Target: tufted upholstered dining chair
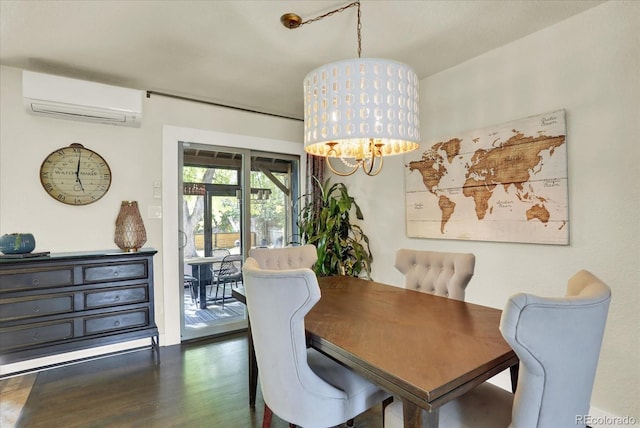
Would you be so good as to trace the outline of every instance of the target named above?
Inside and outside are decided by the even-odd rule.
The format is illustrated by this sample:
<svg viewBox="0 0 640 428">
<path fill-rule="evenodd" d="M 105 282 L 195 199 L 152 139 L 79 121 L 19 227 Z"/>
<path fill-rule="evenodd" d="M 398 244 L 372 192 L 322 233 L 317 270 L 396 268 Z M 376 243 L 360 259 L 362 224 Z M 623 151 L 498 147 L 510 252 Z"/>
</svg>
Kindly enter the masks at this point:
<svg viewBox="0 0 640 428">
<path fill-rule="evenodd" d="M 261 269 L 279 270 L 286 269 L 311 268 L 317 260 L 317 251 L 315 245 L 308 245 L 268 249 L 270 248 L 254 248 L 250 250 L 249 256 L 255 259 L 258 263 Z"/>
<path fill-rule="evenodd" d="M 281 270 L 286 269 L 311 268 L 317 260 L 317 251 L 315 246 L 311 245 L 303 245 L 299 246 L 278 248 L 273 249 L 261 247 L 251 249 L 249 255 L 257 261 L 261 269 Z M 272 411 L 265 402 L 264 411 L 263 428 L 269 427 L 272 416 Z"/>
<path fill-rule="evenodd" d="M 611 295 L 610 288 L 590 272 L 582 269 L 569 279 L 566 296 L 561 298 L 540 297 L 529 294 L 516 294 L 509 299 L 502 314 L 500 329 L 504 338 L 514 350 L 520 360 L 519 377 L 515 395 L 486 382 L 462 396 L 441 407 L 439 417 L 441 427 L 454 428 L 462 427 L 485 428 L 544 428 L 585 427 L 584 419 L 580 417 L 589 414 L 590 401 Z M 385 428 L 402 427 L 402 403 L 395 402 L 385 409 Z"/>
<path fill-rule="evenodd" d="M 307 267 L 290 269 L 262 269 L 255 258 L 249 257 L 243 266 L 244 284 L 255 352 L 260 375 L 260 383 L 265 405 L 265 416 L 262 427 L 269 427 L 271 411 L 290 423 L 307 428 L 321 428 L 335 426 L 352 419 L 359 414 L 388 398 L 388 394 L 354 372 L 306 345 L 304 318 L 320 298 L 320 289 L 314 272 Z M 277 249 L 278 253 L 284 254 L 283 249 Z M 305 258 L 305 266 L 310 263 Z"/>
<path fill-rule="evenodd" d="M 395 268 L 404 275 L 404 288 L 411 289 L 464 301 L 465 296 L 465 289 L 474 273 L 475 261 L 475 254 L 427 251 L 408 249 L 400 249 L 396 251 Z"/>
</svg>

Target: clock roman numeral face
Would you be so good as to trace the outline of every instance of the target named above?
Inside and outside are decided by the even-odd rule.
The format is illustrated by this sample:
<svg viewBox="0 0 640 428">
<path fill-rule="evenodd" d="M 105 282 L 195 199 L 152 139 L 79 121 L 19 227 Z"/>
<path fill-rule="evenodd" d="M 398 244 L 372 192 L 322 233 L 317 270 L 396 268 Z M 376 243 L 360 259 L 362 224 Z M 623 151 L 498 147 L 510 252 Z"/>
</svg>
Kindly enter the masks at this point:
<svg viewBox="0 0 640 428">
<path fill-rule="evenodd" d="M 40 180 L 46 192 L 56 200 L 71 205 L 85 205 L 99 200 L 109 189 L 111 182 L 111 171 L 106 161 L 98 154 L 78 144 L 72 144 L 71 146 L 59 149 L 50 154 L 43 162 L 40 169 Z"/>
</svg>

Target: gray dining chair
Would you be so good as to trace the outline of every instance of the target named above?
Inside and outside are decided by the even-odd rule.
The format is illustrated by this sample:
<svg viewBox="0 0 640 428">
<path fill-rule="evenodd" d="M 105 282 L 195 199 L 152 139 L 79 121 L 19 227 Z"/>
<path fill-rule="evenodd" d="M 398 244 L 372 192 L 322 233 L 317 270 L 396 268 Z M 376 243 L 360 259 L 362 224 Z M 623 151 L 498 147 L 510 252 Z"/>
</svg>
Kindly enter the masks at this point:
<svg viewBox="0 0 640 428">
<path fill-rule="evenodd" d="M 515 395 L 498 387 L 486 382 L 460 397 L 443 405 L 439 412 L 440 426 L 450 428 L 530 428 L 585 427 L 583 416 L 589 414 L 590 401 L 611 295 L 610 288 L 590 272 L 582 269 L 568 280 L 566 296 L 561 298 L 543 297 L 523 293 L 512 296 L 508 301 L 503 312 L 500 325 L 501 333 L 520 359 L 517 389 Z M 385 409 L 385 428 L 403 427 L 402 403 L 397 401 Z"/>
<path fill-rule="evenodd" d="M 304 317 L 320 298 L 320 291 L 315 274 L 309 267 L 315 262 L 316 254 L 314 245 L 271 249 L 253 249 L 243 268 L 244 285 L 254 347 L 259 370 L 260 383 L 265 406 L 263 428 L 269 427 L 273 412 L 292 426 L 298 425 L 307 428 L 335 426 L 346 422 L 351 427 L 356 416 L 391 396 L 357 374 L 317 351 L 307 347 L 304 323 Z M 262 260 L 263 266 L 257 261 Z M 304 266 L 290 268 L 296 265 Z"/>
<path fill-rule="evenodd" d="M 475 261 L 475 254 L 430 251 L 407 249 L 400 249 L 396 251 L 395 264 L 396 269 L 404 275 L 404 287 L 410 289 L 463 301 L 465 297 L 465 290 L 474 273 Z"/>
<path fill-rule="evenodd" d="M 276 270 L 302 268 L 311 268 L 317 260 L 317 248 L 313 245 L 305 244 L 307 245 L 276 248 L 254 248 L 250 250 L 249 256 L 255 259 L 258 263 L 261 269 L 267 269 Z"/>
</svg>

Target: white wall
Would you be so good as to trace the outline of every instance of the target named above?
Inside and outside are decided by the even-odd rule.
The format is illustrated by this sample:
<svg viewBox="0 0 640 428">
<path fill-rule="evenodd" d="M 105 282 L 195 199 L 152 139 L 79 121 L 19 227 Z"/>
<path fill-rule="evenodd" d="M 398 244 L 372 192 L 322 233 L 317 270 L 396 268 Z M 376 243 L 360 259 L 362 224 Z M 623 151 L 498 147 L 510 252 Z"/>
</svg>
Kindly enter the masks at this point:
<svg viewBox="0 0 640 428">
<path fill-rule="evenodd" d="M 153 181 L 163 181 L 163 128 L 187 129 L 186 135 L 205 136 L 211 140 L 199 142 L 233 145 L 242 140 L 247 147 L 268 151 L 293 153 L 297 145 L 302 153 L 302 122 L 158 96 L 144 99 L 142 127 L 127 128 L 33 116 L 26 113 L 22 105 L 22 70 L 1 66 L 0 72 L 0 234 L 31 231 L 36 239 L 36 251 L 56 252 L 116 249 L 113 239 L 115 220 L 122 200 L 137 200 L 144 220 L 148 239 L 146 246 L 155 248 L 159 251 L 154 260 L 156 322 L 160 331 L 161 346 L 179 342 L 179 302 L 176 298 L 181 281 L 165 281 L 165 271 L 173 279 L 178 279 L 178 260 L 171 266 L 163 266 L 165 257 L 163 227 L 176 231 L 172 236 L 177 238 L 177 203 L 171 206 L 173 211 L 163 213 L 163 219 L 150 219 L 147 214 L 150 207 L 163 207 L 165 200 L 153 198 Z M 56 149 L 77 142 L 101 154 L 109 163 L 113 178 L 111 187 L 105 196 L 95 203 L 85 206 L 69 206 L 56 201 L 46 194 L 39 181 L 39 168 L 45 157 Z M 0 367 L 0 374 L 4 374 L 148 343 L 148 340 L 129 343 L 6 365 Z M 225 135 L 238 134 L 232 143 L 225 144 Z M 177 251 L 177 243 L 167 250 L 174 255 Z M 177 157 L 173 166 L 177 172 Z M 177 184 L 176 188 L 174 196 L 177 202 Z M 166 225 L 166 220 L 175 224 Z"/>
<path fill-rule="evenodd" d="M 570 212 L 570 246 L 561 246 L 422 239 L 409 239 L 400 231 L 405 229 L 403 158 L 388 158 L 379 176 L 371 178 L 359 173 L 344 180 L 365 214 L 364 230 L 371 238 L 374 280 L 401 285 L 402 277 L 393 267 L 394 251 L 401 247 L 476 253 L 476 272 L 466 293 L 469 301 L 500 308 L 511 294 L 522 291 L 554 296 L 562 296 L 568 278 L 579 269 L 589 269 L 612 287 L 613 296 L 591 404 L 603 412 L 640 419 L 640 316 L 639 232 L 640 181 L 640 2 L 615 1 L 604 4 L 554 26 L 420 81 L 421 134 L 423 142 L 435 142 L 458 133 L 562 108 L 566 109 Z"/>
</svg>

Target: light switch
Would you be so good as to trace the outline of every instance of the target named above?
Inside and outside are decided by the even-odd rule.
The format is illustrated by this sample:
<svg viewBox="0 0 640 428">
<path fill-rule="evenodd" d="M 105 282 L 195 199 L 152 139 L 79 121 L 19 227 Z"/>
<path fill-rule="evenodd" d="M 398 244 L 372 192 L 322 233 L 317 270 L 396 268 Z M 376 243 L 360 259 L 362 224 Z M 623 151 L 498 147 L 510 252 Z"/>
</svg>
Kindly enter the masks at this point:
<svg viewBox="0 0 640 428">
<path fill-rule="evenodd" d="M 156 199 L 161 199 L 162 195 L 162 185 L 161 181 L 157 180 L 156 179 L 153 183 L 153 198 Z"/>
<path fill-rule="evenodd" d="M 148 218 L 153 219 L 161 219 L 162 217 L 162 207 L 160 206 L 149 206 L 148 209 Z"/>
</svg>

